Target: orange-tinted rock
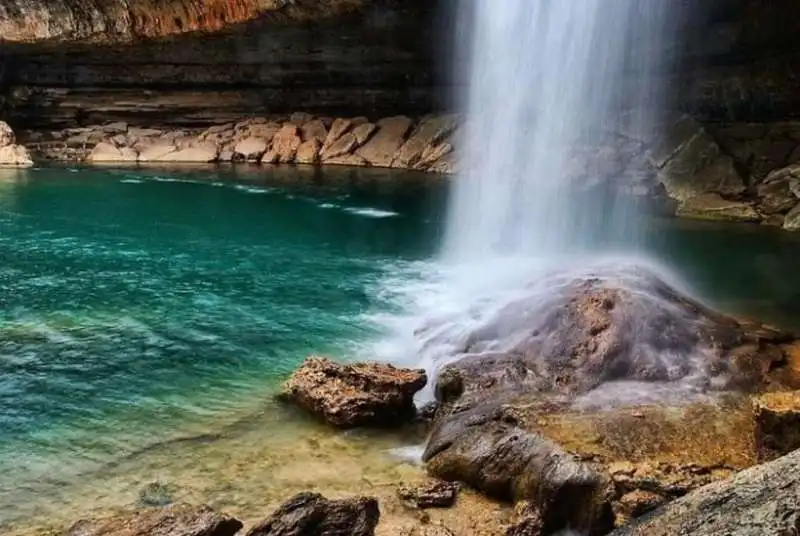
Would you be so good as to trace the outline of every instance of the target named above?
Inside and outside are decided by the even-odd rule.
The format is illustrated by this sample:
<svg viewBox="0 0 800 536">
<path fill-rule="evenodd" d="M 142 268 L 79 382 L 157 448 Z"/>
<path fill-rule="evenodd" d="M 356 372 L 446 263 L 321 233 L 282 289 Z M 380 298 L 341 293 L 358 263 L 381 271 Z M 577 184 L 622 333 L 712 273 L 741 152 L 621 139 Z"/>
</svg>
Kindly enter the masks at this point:
<svg viewBox="0 0 800 536">
<path fill-rule="evenodd" d="M 401 424 L 413 418 L 416 411 L 413 399 L 415 393 L 425 386 L 427 378 L 424 370 L 398 368 L 388 364 L 372 363 L 340 364 L 326 358 L 308 357 L 285 384 L 281 397 L 306 409 L 332 426 L 346 428 L 365 426 L 386 427 Z"/>
<path fill-rule="evenodd" d="M 352 128 L 353 124 L 351 120 L 342 118 L 338 118 L 333 121 L 323 145 L 322 153 L 327 153 L 330 147 L 343 136 Z"/>
<path fill-rule="evenodd" d="M 314 164 L 318 162 L 320 149 L 321 149 L 321 143 L 316 139 L 312 139 L 303 143 L 297 148 L 296 162 L 300 164 Z"/>
<path fill-rule="evenodd" d="M 383 167 L 389 167 L 400 148 L 405 141 L 405 137 L 411 128 L 412 122 L 408 117 L 402 116 L 384 118 L 377 122 L 378 130 L 365 145 L 358 149 L 357 154 L 374 166 Z"/>
<path fill-rule="evenodd" d="M 303 142 L 316 141 L 321 145 L 326 140 L 328 132 L 324 124 L 321 120 L 317 119 L 305 123 L 301 128 L 301 137 Z"/>
<path fill-rule="evenodd" d="M 426 152 L 430 152 L 432 147 L 440 146 L 442 141 L 455 129 L 457 122 L 455 116 L 450 115 L 430 118 L 422 122 L 415 130 L 399 150 L 392 164 L 393 167 L 406 168 L 415 167 L 423 158 Z M 428 155 L 427 164 L 431 163 L 445 154 L 443 153 L 433 158 Z"/>
<path fill-rule="evenodd" d="M 327 163 L 332 159 L 350 154 L 358 145 L 357 141 L 354 134 L 352 132 L 345 134 L 326 148 L 322 148 L 322 156 L 323 162 Z"/>
<path fill-rule="evenodd" d="M 753 402 L 755 423 L 755 435 L 756 449 L 759 461 L 768 461 L 784 455 L 796 449 L 800 449 L 800 391 L 789 391 L 763 394 L 754 398 Z"/>
<path fill-rule="evenodd" d="M 263 163 L 284 164 L 294 162 L 297 151 L 301 143 L 300 137 L 298 135 L 298 128 L 293 124 L 287 122 L 273 138 L 271 149 L 263 156 Z"/>
</svg>

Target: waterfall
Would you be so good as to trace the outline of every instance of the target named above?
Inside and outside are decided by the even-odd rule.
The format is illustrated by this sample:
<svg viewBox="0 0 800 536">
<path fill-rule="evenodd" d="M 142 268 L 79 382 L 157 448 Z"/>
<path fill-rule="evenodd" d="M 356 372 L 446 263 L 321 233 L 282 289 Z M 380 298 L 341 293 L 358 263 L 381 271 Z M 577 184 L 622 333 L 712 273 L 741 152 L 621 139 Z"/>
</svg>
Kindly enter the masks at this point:
<svg viewBox="0 0 800 536">
<path fill-rule="evenodd" d="M 637 212 L 628 196 L 620 196 L 625 177 L 613 177 L 617 147 L 605 147 L 624 113 L 626 131 L 644 129 L 655 119 L 649 111 L 661 103 L 660 89 L 653 79 L 655 70 L 664 63 L 661 44 L 672 2 L 645 0 L 464 0 L 456 3 L 461 17 L 469 27 L 457 48 L 466 58 L 456 62 L 458 69 L 467 70 L 465 90 L 459 101 L 466 118 L 463 172 L 456 178 L 449 214 L 444 252 L 447 258 L 464 261 L 511 254 L 546 256 L 612 247 L 635 249 L 639 243 Z M 589 152 L 599 155 L 588 167 L 581 157 Z M 612 174 L 604 185 L 597 174 Z"/>
<path fill-rule="evenodd" d="M 393 334 L 372 351 L 390 361 L 424 366 L 432 379 L 442 366 L 468 355 L 510 352 L 555 308 L 563 307 L 563 293 L 576 280 L 601 280 L 613 286 L 631 289 L 641 298 L 643 311 L 661 299 L 649 293 L 649 278 L 641 279 L 640 264 L 652 265 L 645 254 L 643 217 L 627 190 L 630 180 L 616 158 L 621 147 L 643 158 L 642 133 L 651 133 L 665 105 L 663 88 L 657 81 L 671 62 L 664 45 L 677 20 L 680 2 L 648 0 L 453 0 L 460 20 L 456 53 L 457 86 L 465 88 L 459 100 L 465 121 L 461 128 L 461 172 L 454 178 L 442 254 L 416 278 L 400 272 L 389 277 L 385 287 L 397 297 L 406 314 L 379 318 Z M 675 286 L 675 279 L 650 265 L 647 269 Z M 433 397 L 431 381 L 421 398 Z M 628 398 L 640 397 L 643 390 L 636 388 Z"/>
</svg>

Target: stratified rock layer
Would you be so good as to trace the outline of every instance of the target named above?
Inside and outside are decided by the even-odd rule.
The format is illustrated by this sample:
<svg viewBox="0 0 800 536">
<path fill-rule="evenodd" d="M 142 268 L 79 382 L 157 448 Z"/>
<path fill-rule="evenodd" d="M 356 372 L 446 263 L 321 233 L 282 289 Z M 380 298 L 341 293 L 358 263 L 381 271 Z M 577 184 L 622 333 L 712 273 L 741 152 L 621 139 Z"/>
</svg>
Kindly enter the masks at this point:
<svg viewBox="0 0 800 536">
<path fill-rule="evenodd" d="M 387 364 L 373 363 L 340 364 L 326 358 L 312 357 L 305 360 L 286 383 L 282 397 L 304 408 L 334 426 L 342 428 L 365 426 L 385 427 L 398 425 L 408 421 L 415 416 L 414 394 L 425 386 L 427 378 L 424 370 L 401 369 Z"/>
</svg>

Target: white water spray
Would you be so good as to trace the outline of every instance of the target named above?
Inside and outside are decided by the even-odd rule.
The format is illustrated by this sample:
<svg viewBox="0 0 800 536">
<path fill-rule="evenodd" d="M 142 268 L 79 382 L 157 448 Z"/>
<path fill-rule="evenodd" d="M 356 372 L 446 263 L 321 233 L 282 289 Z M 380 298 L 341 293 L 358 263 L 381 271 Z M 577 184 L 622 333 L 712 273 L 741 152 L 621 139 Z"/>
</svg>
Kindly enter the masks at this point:
<svg viewBox="0 0 800 536">
<path fill-rule="evenodd" d="M 455 181 L 445 245 L 446 257 L 465 262 L 505 253 L 544 256 L 622 244 L 628 249 L 638 247 L 638 228 L 635 208 L 617 193 L 624 188 L 596 188 L 596 169 L 585 169 L 578 156 L 582 148 L 602 151 L 605 140 L 615 131 L 621 113 L 626 115 L 626 129 L 644 130 L 653 119 L 647 109 L 660 104 L 660 88 L 653 81 L 653 73 L 662 62 L 662 35 L 667 29 L 669 2 L 646 0 L 502 0 L 466 0 L 457 5 L 471 30 L 458 48 L 467 54 L 468 84 L 461 104 L 467 119 L 464 171 Z M 609 154 L 606 163 L 613 171 L 614 155 Z"/>
<path fill-rule="evenodd" d="M 641 218 L 625 188 L 628 178 L 615 168 L 615 155 L 598 161 L 609 164 L 602 171 L 578 161 L 578 156 L 617 143 L 637 143 L 634 132 L 649 132 L 656 119 L 652 111 L 665 108 L 655 72 L 666 65 L 663 45 L 665 33 L 671 30 L 673 2 L 646 0 L 458 0 L 455 4 L 467 30 L 457 48 L 465 57 L 455 65 L 468 70 L 461 106 L 465 118 L 463 170 L 454 180 L 442 259 L 429 269 L 429 275 L 400 293 L 411 316 L 389 319 L 397 337 L 377 349 L 385 358 L 409 364 L 409 356 L 417 356 L 432 375 L 445 364 L 469 354 L 510 351 L 528 331 L 528 320 L 546 314 L 564 281 L 598 277 L 647 295 L 631 265 L 642 264 Z M 520 310 L 521 322 L 497 322 L 512 306 Z"/>
</svg>

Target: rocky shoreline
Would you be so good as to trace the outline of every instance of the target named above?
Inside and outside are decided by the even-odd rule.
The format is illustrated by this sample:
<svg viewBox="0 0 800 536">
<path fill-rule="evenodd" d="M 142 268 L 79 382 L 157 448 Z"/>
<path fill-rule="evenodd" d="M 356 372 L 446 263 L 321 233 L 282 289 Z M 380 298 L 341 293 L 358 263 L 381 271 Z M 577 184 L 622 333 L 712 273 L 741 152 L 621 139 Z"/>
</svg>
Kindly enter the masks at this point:
<svg viewBox="0 0 800 536">
<path fill-rule="evenodd" d="M 289 165 L 331 166 L 336 165 L 404 169 L 451 175 L 463 168 L 463 120 L 454 114 L 429 115 L 416 118 L 397 116 L 373 120 L 363 117 L 321 117 L 299 112 L 287 116 L 253 117 L 204 129 L 144 128 L 120 122 L 54 131 L 19 131 L 13 148 L 0 148 L 0 165 L 32 165 L 32 161 L 104 165 L 160 165 L 235 164 L 254 166 Z M 577 142 L 566 149 L 572 156 L 567 175 L 568 187 L 575 192 L 609 192 L 631 198 L 658 213 L 685 218 L 753 223 L 800 232 L 800 122 L 752 124 L 703 124 L 687 116 L 672 116 L 655 125 L 651 132 L 630 132 L 623 117 L 606 130 L 599 145 L 587 146 Z M 3 123 L 7 138 L 14 139 L 13 132 Z"/>
<path fill-rule="evenodd" d="M 712 311 L 645 274 L 642 279 L 664 304 L 643 321 L 628 314 L 640 306 L 638 291 L 610 283 L 584 282 L 567 288 L 560 308 L 552 309 L 541 324 L 534 317 L 516 318 L 535 334 L 510 351 L 487 356 L 465 348 L 465 356 L 437 371 L 435 410 L 415 413 L 412 396 L 425 385 L 426 372 L 378 363 L 343 364 L 319 357 L 308 358 L 293 374 L 278 397 L 283 403 L 296 405 L 337 429 L 365 426 L 384 428 L 417 422 L 429 429 L 424 458 L 431 480 L 410 485 L 392 482 L 398 500 L 419 517 L 415 526 L 401 529 L 383 522 L 385 499 L 356 495 L 328 498 L 313 490 L 293 496 L 269 516 L 243 530 L 244 522 L 206 507 L 178 504 L 74 523 L 68 536 L 186 536 L 371 535 L 440 536 L 462 534 L 504 534 L 508 536 L 550 536 L 568 530 L 587 535 L 758 534 L 790 534 L 800 528 L 800 436 L 796 433 L 800 411 L 800 340 L 795 335 Z M 453 525 L 431 522 L 427 510 L 457 508 L 467 490 L 476 490 L 507 508 L 489 529 L 468 530 L 472 512 L 462 512 Z M 684 401 L 626 401 L 619 396 L 598 406 L 575 403 L 621 382 L 679 392 Z M 667 363 L 656 360 L 664 352 L 696 358 L 692 363 Z M 629 339 L 638 319 L 654 328 L 635 341 Z"/>
</svg>

